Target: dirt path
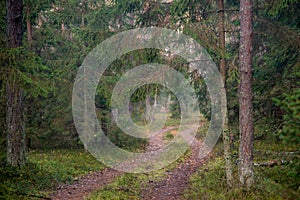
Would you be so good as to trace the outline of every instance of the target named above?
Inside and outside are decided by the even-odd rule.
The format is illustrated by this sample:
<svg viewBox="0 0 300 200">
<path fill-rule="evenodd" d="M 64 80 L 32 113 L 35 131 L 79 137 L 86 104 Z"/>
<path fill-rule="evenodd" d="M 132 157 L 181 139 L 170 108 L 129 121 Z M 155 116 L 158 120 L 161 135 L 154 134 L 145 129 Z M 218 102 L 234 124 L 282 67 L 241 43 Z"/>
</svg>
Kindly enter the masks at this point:
<svg viewBox="0 0 300 200">
<path fill-rule="evenodd" d="M 194 140 L 193 144 L 191 146 L 191 153 L 186 160 L 171 171 L 167 171 L 166 178 L 159 182 L 150 182 L 145 185 L 146 190 L 142 190 L 141 199 L 163 199 L 161 200 L 170 199 L 183 199 L 182 195 L 184 191 L 189 185 L 189 177 L 203 164 L 204 160 L 200 160 L 198 157 L 199 149 L 201 144 L 198 140 Z M 78 180 L 71 184 L 67 184 L 59 186 L 56 192 L 50 195 L 50 198 L 54 200 L 82 200 L 89 194 L 93 191 L 100 188 L 109 183 L 119 176 L 123 173 L 109 168 L 105 168 L 104 170 L 93 173 L 82 177 Z M 163 147 L 167 143 L 163 138 L 164 134 L 176 128 L 177 127 L 168 127 L 163 129 L 153 137 L 149 141 L 149 145 L 146 149 L 146 151 L 155 151 Z"/>
<path fill-rule="evenodd" d="M 184 163 L 179 164 L 176 168 L 171 171 L 166 172 L 167 174 L 166 178 L 159 182 L 150 182 L 144 186 L 146 189 L 142 191 L 141 199 L 146 200 L 154 199 L 165 200 L 177 200 L 184 199 L 183 196 L 184 190 L 188 188 L 189 184 L 189 179 L 192 174 L 195 173 L 198 168 L 203 165 L 205 159 L 199 159 L 199 151 L 201 144 L 201 142 L 195 139 L 191 146 L 191 153 L 185 161 Z M 158 137 L 156 140 L 159 141 Z"/>
<path fill-rule="evenodd" d="M 92 173 L 93 174 L 86 175 L 71 184 L 62 185 L 57 188 L 56 192 L 50 195 L 50 198 L 54 200 L 82 200 L 89 194 L 93 191 L 100 188 L 109 183 L 119 176 L 123 173 L 110 168 L 105 168 L 104 170 Z M 162 139 L 163 134 L 175 128 L 176 127 L 168 127 L 163 129 L 158 133 L 154 135 L 156 136 L 149 139 L 149 145 L 146 149 L 146 151 L 154 151 L 160 148 L 164 145 L 164 141 Z"/>
<path fill-rule="evenodd" d="M 50 195 L 50 198 L 54 200 L 81 200 L 90 193 L 95 190 L 102 187 L 106 184 L 107 184 L 111 182 L 117 177 L 121 175 L 123 173 L 109 168 L 106 168 L 101 171 L 95 172 L 91 174 L 82 177 L 77 181 L 71 184 L 63 185 L 62 185 L 58 187 L 56 192 Z"/>
</svg>

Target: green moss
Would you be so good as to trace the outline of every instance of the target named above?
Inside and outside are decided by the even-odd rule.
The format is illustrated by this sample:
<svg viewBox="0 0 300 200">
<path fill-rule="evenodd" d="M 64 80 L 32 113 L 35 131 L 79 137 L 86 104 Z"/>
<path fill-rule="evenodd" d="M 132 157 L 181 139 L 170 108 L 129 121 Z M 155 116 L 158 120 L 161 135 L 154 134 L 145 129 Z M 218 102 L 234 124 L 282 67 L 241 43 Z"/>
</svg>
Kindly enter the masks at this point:
<svg viewBox="0 0 300 200">
<path fill-rule="evenodd" d="M 0 167 L 0 198 L 9 199 L 34 199 L 34 196 L 40 196 L 45 197 L 49 193 L 51 189 L 55 188 L 58 184 L 63 183 L 71 182 L 78 177 L 96 170 L 101 170 L 104 166 L 100 163 L 88 153 L 80 149 L 75 149 L 71 150 L 64 150 L 42 151 L 35 151 L 29 152 L 27 165 L 21 169 L 7 166 L 5 163 L 5 156 L 2 156 L 2 159 Z"/>
<path fill-rule="evenodd" d="M 259 154 L 259 152 L 264 149 L 284 149 L 280 144 L 273 143 L 272 145 L 263 141 L 259 141 L 259 145 L 256 145 L 255 155 L 254 156 L 257 163 L 265 162 L 276 159 L 284 159 L 287 164 L 275 165 L 271 167 L 267 166 L 255 166 L 255 183 L 251 189 L 246 190 L 238 186 L 238 180 L 236 179 L 234 188 L 228 188 L 226 181 L 225 170 L 225 165 L 222 156 L 218 156 L 210 161 L 196 172 L 190 179 L 191 187 L 185 191 L 184 197 L 187 199 L 258 199 L 297 199 L 300 195 L 300 179 L 299 174 L 300 170 L 299 165 L 299 160 L 296 155 L 277 156 L 270 154 Z M 222 147 L 216 149 L 215 155 L 220 155 Z M 237 170 L 237 165 L 235 165 L 234 174 L 236 178 L 238 177 Z M 290 149 L 288 146 L 285 149 Z"/>
<path fill-rule="evenodd" d="M 112 183 L 107 185 L 101 189 L 93 193 L 87 198 L 88 200 L 109 199 L 123 200 L 132 199 L 132 200 L 139 199 L 139 195 L 142 188 L 142 187 L 141 183 L 146 181 L 148 179 L 147 175 L 143 174 L 129 174 L 127 173 L 119 177 Z"/>
<path fill-rule="evenodd" d="M 167 132 L 165 135 L 164 133 L 163 140 L 172 141 L 170 140 L 174 139 L 174 136 L 171 132 Z"/>
</svg>

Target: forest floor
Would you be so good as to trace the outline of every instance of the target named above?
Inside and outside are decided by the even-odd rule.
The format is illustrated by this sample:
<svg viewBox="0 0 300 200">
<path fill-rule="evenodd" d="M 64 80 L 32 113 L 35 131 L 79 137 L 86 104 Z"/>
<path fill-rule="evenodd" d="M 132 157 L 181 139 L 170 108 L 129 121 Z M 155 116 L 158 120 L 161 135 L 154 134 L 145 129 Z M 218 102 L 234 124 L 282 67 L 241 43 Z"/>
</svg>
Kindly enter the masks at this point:
<svg viewBox="0 0 300 200">
<path fill-rule="evenodd" d="M 225 170 L 225 165 L 223 157 L 223 145 L 221 141 L 216 144 L 212 153 L 203 160 L 199 160 L 197 155 L 199 151 L 200 141 L 196 141 L 186 153 L 167 167 L 148 173 L 122 173 L 106 167 L 95 159 L 92 155 L 82 149 L 57 149 L 29 150 L 28 155 L 28 163 L 24 168 L 8 167 L 5 163 L 5 152 L 0 152 L 0 199 L 22 199 L 26 200 L 41 199 L 84 199 L 88 200 L 111 199 L 127 200 L 154 199 L 252 199 L 299 199 L 300 193 L 300 159 L 299 144 L 285 143 L 274 137 L 268 127 L 262 126 L 256 126 L 256 135 L 259 139 L 254 140 L 255 185 L 249 191 L 239 186 L 237 169 L 238 163 L 238 139 L 232 146 L 234 177 L 235 188 L 229 188 L 226 181 Z M 148 145 L 142 151 L 155 151 L 174 139 L 177 132 L 176 123 L 169 122 L 164 129 L 148 141 Z M 205 137 L 207 126 L 203 124 L 197 133 L 197 137 L 201 138 Z M 232 132 L 237 133 L 235 127 L 231 127 Z M 262 133 L 266 137 L 259 137 Z"/>
<path fill-rule="evenodd" d="M 92 173 L 79 178 L 80 179 L 75 181 L 71 184 L 60 185 L 57 189 L 57 191 L 50 195 L 50 199 L 57 200 L 79 200 L 83 199 L 93 191 L 104 186 L 104 185 L 109 183 L 113 181 L 116 177 L 121 175 L 123 173 L 110 168 L 105 168 L 105 169 L 95 172 Z"/>
<path fill-rule="evenodd" d="M 145 181 L 142 185 L 142 189 L 139 196 L 140 199 L 181 199 L 185 189 L 189 186 L 189 180 L 191 175 L 195 173 L 200 166 L 203 165 L 204 159 L 199 159 L 199 150 L 201 143 L 199 140 L 195 139 L 193 142 L 189 153 L 183 161 L 171 169 L 164 170 L 163 179 L 152 181 Z M 54 193 L 50 195 L 50 199 L 67 199 L 78 200 L 85 199 L 91 193 L 114 181 L 118 177 L 120 177 L 123 173 L 110 168 L 106 168 L 104 169 L 84 176 L 75 181 L 71 184 L 60 185 Z M 166 133 L 176 134 L 177 127 L 166 127 L 149 139 L 149 143 L 145 151 L 154 151 L 164 146 L 168 141 L 165 139 Z"/>
<path fill-rule="evenodd" d="M 70 184 L 65 184 L 58 187 L 55 192 L 50 195 L 50 199 L 82 199 L 91 200 L 106 199 L 135 200 L 146 199 L 146 200 L 155 199 L 223 199 L 298 199 L 300 193 L 299 170 L 299 146 L 291 144 L 287 145 L 270 138 L 254 141 L 255 150 L 254 155 L 256 178 L 255 184 L 251 190 L 246 190 L 238 185 L 238 180 L 235 179 L 235 187 L 231 189 L 227 188 L 222 147 L 221 142 L 216 145 L 212 154 L 201 160 L 198 156 L 201 140 L 194 140 L 189 150 L 175 162 L 164 168 L 150 173 L 135 174 L 133 173 L 122 173 L 109 168 L 100 168 L 100 170 L 91 170 L 91 174 L 81 176 Z M 145 151 L 155 151 L 170 142 L 177 133 L 177 127 L 170 124 L 154 137 L 150 138 Z M 197 137 L 202 137 L 206 129 L 203 124 L 203 130 L 198 130 Z M 234 176 L 238 177 L 236 164 L 234 166 Z M 233 145 L 235 153 L 239 144 L 235 143 Z M 263 163 L 273 163 L 277 161 L 275 165 L 266 165 Z M 234 157 L 235 164 L 238 158 Z"/>
<path fill-rule="evenodd" d="M 181 163 L 174 168 L 165 172 L 167 176 L 163 180 L 156 182 L 151 182 L 144 186 L 145 189 L 141 191 L 141 199 L 171 199 L 178 200 L 183 198 L 184 191 L 188 188 L 190 176 L 196 172 L 199 167 L 203 165 L 205 159 L 199 159 L 199 150 L 201 146 L 201 142 L 199 140 L 195 139 L 191 145 L 191 151 L 187 158 Z M 161 141 L 163 140 L 158 140 Z"/>
</svg>

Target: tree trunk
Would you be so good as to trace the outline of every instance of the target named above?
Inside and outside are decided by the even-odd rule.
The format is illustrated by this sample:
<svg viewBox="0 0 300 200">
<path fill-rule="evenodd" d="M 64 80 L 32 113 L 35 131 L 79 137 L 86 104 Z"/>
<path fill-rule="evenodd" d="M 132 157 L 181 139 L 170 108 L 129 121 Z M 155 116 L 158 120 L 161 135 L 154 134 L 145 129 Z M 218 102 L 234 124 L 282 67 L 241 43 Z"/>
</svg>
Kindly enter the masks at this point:
<svg viewBox="0 0 300 200">
<path fill-rule="evenodd" d="M 16 166 L 21 166 L 25 165 L 26 159 L 25 151 L 26 145 L 25 134 L 23 114 L 23 93 L 19 88 L 16 80 L 13 80 L 13 75 L 10 75 L 8 82 L 6 86 L 7 102 L 7 111 L 6 115 L 7 125 L 7 161 L 9 165 Z"/>
<path fill-rule="evenodd" d="M 13 48 L 20 47 L 22 44 L 22 39 L 23 33 L 22 29 L 23 21 L 22 22 L 23 14 L 23 1 L 21 0 L 6 0 L 6 10 L 7 14 L 6 19 L 7 25 L 6 29 L 7 45 L 8 48 Z"/>
<path fill-rule="evenodd" d="M 239 178 L 242 185 L 248 188 L 252 185 L 254 180 L 253 165 L 253 132 L 252 99 L 252 45 L 252 36 L 253 32 L 252 21 L 252 0 L 241 0 L 240 5 L 241 28 L 240 45 L 240 66 L 239 70 L 240 74 L 239 97 L 239 128 L 241 139 L 240 137 L 239 156 Z"/>
<path fill-rule="evenodd" d="M 156 108 L 157 106 L 157 96 L 158 90 L 159 89 L 155 88 L 154 102 L 153 107 Z"/>
<path fill-rule="evenodd" d="M 224 82 L 225 85 L 226 75 L 226 71 L 225 54 L 225 38 L 224 17 L 224 0 L 218 0 L 219 19 L 219 45 L 221 58 L 220 61 L 219 69 Z"/>
<path fill-rule="evenodd" d="M 23 166 L 26 161 L 25 150 L 26 146 L 24 125 L 23 114 L 23 93 L 19 86 L 15 71 L 12 68 L 9 73 L 6 87 L 7 103 L 7 111 L 6 115 L 7 129 L 7 161 L 9 165 L 16 166 Z M 22 29 L 23 21 L 22 23 L 23 15 L 23 0 L 6 0 L 7 22 L 6 32 L 7 38 L 7 48 L 16 48 L 22 46 L 22 39 L 23 33 Z"/>
<path fill-rule="evenodd" d="M 85 28 L 85 11 L 83 8 L 82 12 L 81 21 L 81 29 L 84 30 Z"/>
<path fill-rule="evenodd" d="M 32 28 L 31 24 L 30 17 L 31 8 L 29 4 L 27 4 L 26 9 L 26 18 L 27 34 L 28 41 L 30 48 L 31 50 L 32 48 Z"/>
<path fill-rule="evenodd" d="M 147 94 L 145 98 L 146 109 L 145 110 L 145 118 L 147 122 L 147 123 L 151 122 L 152 118 L 151 111 L 152 113 L 151 107 L 152 109 L 150 96 L 148 91 L 147 90 Z"/>
<path fill-rule="evenodd" d="M 224 0 L 218 0 L 219 20 L 219 45 L 221 58 L 220 60 L 219 69 L 224 83 L 225 89 L 226 87 L 226 71 L 225 52 L 226 50 L 225 41 L 224 14 Z M 226 171 L 226 176 L 227 182 L 229 187 L 233 187 L 232 163 L 231 159 L 230 142 L 230 133 L 228 123 L 228 113 L 226 113 L 225 121 L 223 131 L 223 135 L 224 155 Z"/>
<path fill-rule="evenodd" d="M 87 1 L 83 0 L 81 2 L 81 29 L 84 30 L 85 28 L 85 16 L 86 6 L 85 8 L 86 4 L 86 2 Z"/>
</svg>

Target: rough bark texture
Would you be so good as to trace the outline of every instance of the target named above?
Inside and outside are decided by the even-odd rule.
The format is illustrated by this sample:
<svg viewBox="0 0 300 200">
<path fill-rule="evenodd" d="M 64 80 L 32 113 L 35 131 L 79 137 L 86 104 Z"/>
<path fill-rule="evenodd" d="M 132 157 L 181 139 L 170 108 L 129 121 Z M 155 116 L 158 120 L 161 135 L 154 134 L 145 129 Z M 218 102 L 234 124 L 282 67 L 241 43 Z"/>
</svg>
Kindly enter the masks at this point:
<svg viewBox="0 0 300 200">
<path fill-rule="evenodd" d="M 15 166 L 19 166 L 19 167 L 24 165 L 26 161 L 25 149 L 26 147 L 25 134 L 23 114 L 23 96 L 22 91 L 18 89 L 18 87 L 12 78 L 12 74 L 6 88 L 7 98 L 7 112 L 6 116 L 7 124 L 7 161 L 9 165 Z"/>
<path fill-rule="evenodd" d="M 26 161 L 25 150 L 26 146 L 24 125 L 23 114 L 23 95 L 22 91 L 19 86 L 16 74 L 13 69 L 9 73 L 6 87 L 7 103 L 7 111 L 6 115 L 7 129 L 7 161 L 9 165 L 16 166 L 20 166 L 24 165 Z M 23 1 L 21 0 L 6 0 L 7 20 L 7 28 L 6 32 L 7 36 L 7 48 L 16 48 L 22 45 L 22 33 Z"/>
<path fill-rule="evenodd" d="M 240 47 L 240 74 L 239 97 L 239 103 L 240 107 L 239 112 L 239 128 L 241 139 L 240 137 L 239 156 L 239 177 L 240 181 L 243 186 L 250 187 L 253 183 L 254 179 L 253 168 L 253 132 L 252 99 L 252 47 L 252 36 L 253 32 L 252 21 L 252 0 L 241 0 L 240 5 L 241 28 Z"/>
<path fill-rule="evenodd" d="M 6 30 L 7 42 L 8 48 L 12 48 L 19 47 L 22 45 L 22 38 L 23 34 L 22 29 L 23 5 L 23 1 L 21 0 L 6 0 L 6 7 L 7 17 L 6 15 L 7 25 Z"/>
<path fill-rule="evenodd" d="M 224 86 L 226 86 L 226 71 L 225 50 L 225 41 L 224 14 L 224 0 L 218 0 L 219 20 L 219 45 L 221 57 L 219 67 L 220 72 L 224 82 Z M 228 113 L 226 113 L 225 121 L 223 131 L 223 135 L 224 155 L 226 171 L 226 177 L 229 187 L 232 187 L 233 183 L 232 166 L 231 156 L 230 145 L 230 135 L 228 123 Z"/>
</svg>

